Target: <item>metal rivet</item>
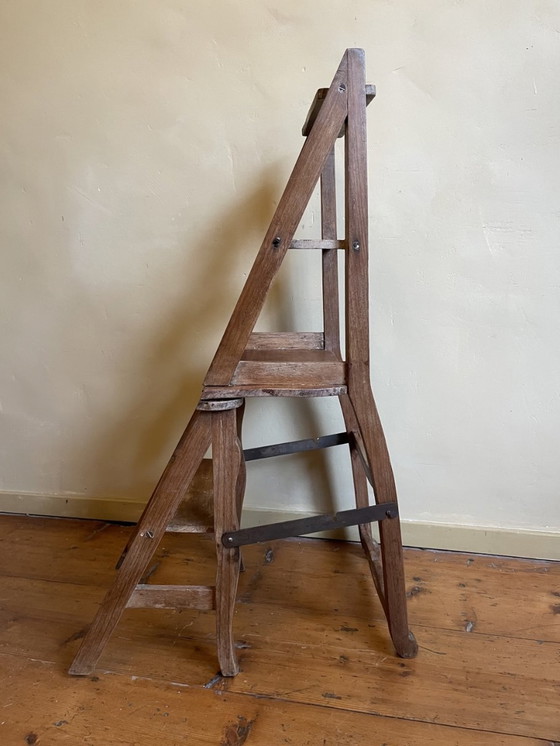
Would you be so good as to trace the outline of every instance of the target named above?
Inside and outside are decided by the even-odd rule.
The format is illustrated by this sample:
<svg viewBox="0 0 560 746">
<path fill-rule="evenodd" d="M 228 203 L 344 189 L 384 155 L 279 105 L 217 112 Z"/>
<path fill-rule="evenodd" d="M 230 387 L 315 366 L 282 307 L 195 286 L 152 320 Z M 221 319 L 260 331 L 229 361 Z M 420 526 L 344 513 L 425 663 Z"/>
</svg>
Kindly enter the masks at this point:
<svg viewBox="0 0 560 746">
<path fill-rule="evenodd" d="M 346 90 L 346 85 L 342 83 L 342 84 L 339 85 L 338 90 L 340 92 L 345 92 Z"/>
<path fill-rule="evenodd" d="M 358 241 L 354 241 L 352 244 L 352 249 L 356 251 L 359 251 L 360 247 L 360 243 Z"/>
<path fill-rule="evenodd" d="M 147 532 L 146 530 L 145 536 L 150 539 L 153 539 L 154 537 L 154 532 L 150 530 L 148 530 Z"/>
<path fill-rule="evenodd" d="M 273 239 L 272 244 L 276 249 L 281 243 L 281 237 L 277 236 Z"/>
<path fill-rule="evenodd" d="M 386 517 L 390 519 L 395 518 L 397 514 L 396 513 L 396 512 L 390 509 L 386 511 Z"/>
</svg>

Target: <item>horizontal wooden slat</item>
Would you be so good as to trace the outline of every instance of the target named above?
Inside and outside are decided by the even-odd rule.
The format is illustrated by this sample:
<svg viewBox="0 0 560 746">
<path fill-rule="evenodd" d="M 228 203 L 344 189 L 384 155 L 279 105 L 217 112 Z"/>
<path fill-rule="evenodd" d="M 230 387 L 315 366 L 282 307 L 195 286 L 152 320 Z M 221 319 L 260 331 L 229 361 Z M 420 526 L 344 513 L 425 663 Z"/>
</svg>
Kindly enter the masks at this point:
<svg viewBox="0 0 560 746">
<path fill-rule="evenodd" d="M 280 385 L 277 383 L 273 385 L 262 386 L 258 385 L 239 385 L 225 387 L 217 386 L 205 386 L 203 390 L 203 397 L 207 399 L 217 399 L 229 396 L 237 396 L 250 398 L 255 397 L 278 397 L 311 398 L 347 395 L 347 388 L 345 384 L 313 386 L 313 385 L 296 387 L 288 385 Z"/>
<path fill-rule="evenodd" d="M 215 608 L 215 588 L 210 586 L 175 586 L 139 584 L 128 601 L 127 608 L 188 608 L 200 610 L 209 610 Z"/>
<path fill-rule="evenodd" d="M 295 388 L 304 386 L 311 387 L 320 387 L 340 385 L 345 384 L 345 362 L 276 362 L 242 361 L 238 365 L 231 381 L 235 385 L 247 385 L 267 387 L 274 387 L 289 385 Z"/>
<path fill-rule="evenodd" d="M 319 350 L 324 349 L 324 334 L 321 332 L 252 332 L 246 350 L 296 349 L 314 349 Z"/>
<path fill-rule="evenodd" d="M 346 734 L 351 734 L 351 746 L 426 744 L 433 746 L 517 746 L 549 746 L 541 740 L 456 728 L 432 724 L 330 708 L 328 696 L 321 707 L 223 692 L 225 682 L 218 677 L 207 676 L 202 685 L 185 687 L 130 675 L 100 674 L 93 679 L 67 676 L 59 664 L 0 655 L 0 678 L 4 683 L 2 726 L 2 744 L 34 743 L 61 746 L 72 744 L 102 743 L 106 746 L 133 743 L 137 746 L 149 746 L 163 742 L 169 746 L 184 744 L 195 746 L 222 744 L 254 746 L 279 743 L 305 746 L 311 743 L 336 746 L 347 741 Z"/>
<path fill-rule="evenodd" d="M 318 249 L 321 250 L 344 250 L 346 247 L 346 241 L 342 240 L 326 239 L 304 239 L 300 240 L 294 240 L 290 246 L 289 249 L 310 250 Z"/>
<path fill-rule="evenodd" d="M 243 353 L 242 361 L 248 361 L 272 363 L 315 363 L 320 364 L 330 362 L 340 362 L 340 359 L 331 350 L 315 349 L 294 349 L 272 348 L 270 349 L 254 350 L 248 349 Z"/>
</svg>

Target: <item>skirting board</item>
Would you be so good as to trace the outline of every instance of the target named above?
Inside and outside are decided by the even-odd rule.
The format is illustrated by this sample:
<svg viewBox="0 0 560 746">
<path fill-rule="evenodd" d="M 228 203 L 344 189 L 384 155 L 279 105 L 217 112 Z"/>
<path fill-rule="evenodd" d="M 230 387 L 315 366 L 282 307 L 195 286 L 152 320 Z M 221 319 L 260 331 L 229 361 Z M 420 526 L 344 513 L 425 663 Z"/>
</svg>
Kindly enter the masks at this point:
<svg viewBox="0 0 560 746">
<path fill-rule="evenodd" d="M 560 532 L 538 530 L 465 525 L 401 520 L 404 546 L 552 560 L 560 560 Z M 125 522 L 137 522 L 145 504 L 137 501 L 119 499 L 87 497 L 75 494 L 57 495 L 0 492 L 0 512 L 47 516 L 70 517 Z M 243 513 L 243 526 L 251 526 L 309 517 L 312 513 L 279 511 L 247 507 Z M 313 535 L 317 537 L 357 540 L 357 528 L 353 528 Z"/>
</svg>

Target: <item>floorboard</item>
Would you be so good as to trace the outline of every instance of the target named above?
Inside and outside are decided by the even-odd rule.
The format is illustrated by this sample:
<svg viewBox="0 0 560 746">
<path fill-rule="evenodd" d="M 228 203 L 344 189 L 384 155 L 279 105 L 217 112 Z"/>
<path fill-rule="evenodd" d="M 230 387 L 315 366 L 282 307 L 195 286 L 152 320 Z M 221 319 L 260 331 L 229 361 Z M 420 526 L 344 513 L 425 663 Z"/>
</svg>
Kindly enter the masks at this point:
<svg viewBox="0 0 560 746">
<path fill-rule="evenodd" d="M 235 623 L 242 672 L 233 680 L 217 676 L 213 613 L 192 611 L 128 610 L 105 651 L 94 677 L 79 679 L 65 674 L 84 631 L 113 576 L 113 567 L 131 529 L 99 522 L 0 516 L 0 744 L 92 744 L 96 746 L 165 744 L 267 744 L 367 744 L 371 746 L 444 745 L 519 746 L 560 744 L 560 563 L 416 550 L 405 551 L 411 625 L 421 648 L 417 660 L 396 659 L 361 550 L 357 545 L 308 539 L 280 541 L 246 548 Z M 212 583 L 213 543 L 209 537 L 168 535 L 150 565 L 150 583 Z"/>
</svg>

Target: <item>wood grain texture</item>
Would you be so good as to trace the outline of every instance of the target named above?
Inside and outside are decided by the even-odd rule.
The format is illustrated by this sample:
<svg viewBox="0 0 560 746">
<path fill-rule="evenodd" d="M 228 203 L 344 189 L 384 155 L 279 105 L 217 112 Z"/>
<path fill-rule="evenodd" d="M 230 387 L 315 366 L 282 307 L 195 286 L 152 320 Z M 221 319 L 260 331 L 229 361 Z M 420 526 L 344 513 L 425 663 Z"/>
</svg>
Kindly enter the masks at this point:
<svg viewBox="0 0 560 746">
<path fill-rule="evenodd" d="M 136 678 L 106 673 L 87 679 L 68 679 L 54 663 L 22 659 L 0 654 L 0 689 L 4 708 L 0 725 L 0 737 L 7 746 L 33 743 L 60 746 L 87 744 L 94 746 L 150 746 L 162 742 L 169 746 L 240 746 L 245 743 L 255 746 L 339 746 L 346 743 L 356 746 L 396 746 L 428 744 L 432 746 L 514 746 L 544 746 L 546 742 L 537 739 L 495 734 L 437 725 L 344 711 L 328 707 L 328 698 L 319 706 L 257 698 L 223 691 L 220 680 L 206 682 L 208 686 L 187 687 L 146 678 Z"/>
<path fill-rule="evenodd" d="M 303 349 L 320 350 L 324 349 L 324 336 L 322 332 L 253 332 L 250 336 L 246 350 L 272 350 Z"/>
<path fill-rule="evenodd" d="M 168 744 L 228 744 L 227 738 L 246 738 L 247 744 L 366 744 L 458 746 L 549 746 L 560 740 L 560 723 L 558 719 L 560 615 L 554 610 L 560 596 L 560 563 L 416 550 L 406 550 L 410 618 L 421 647 L 417 659 L 403 662 L 393 657 L 382 615 L 359 545 L 317 540 L 288 540 L 246 549 L 235 621 L 241 672 L 234 680 L 216 676 L 213 614 L 199 611 L 126 611 L 94 677 L 74 678 L 63 673 L 80 641 L 80 635 L 113 572 L 114 559 L 131 528 L 94 522 L 2 516 L 0 520 L 0 691 L 1 695 L 0 742 L 17 745 L 35 733 L 37 744 L 150 745 L 163 739 Z M 182 582 L 186 567 L 196 583 L 211 579 L 209 563 L 215 552 L 210 537 L 166 535 L 150 581 Z"/>
<path fill-rule="evenodd" d="M 133 592 L 127 604 L 127 608 L 148 608 L 171 609 L 191 608 L 201 610 L 211 610 L 215 608 L 215 588 L 211 586 L 180 586 L 148 584 L 138 584 Z"/>
<path fill-rule="evenodd" d="M 221 673 L 225 676 L 235 676 L 239 671 L 233 635 L 233 621 L 238 580 L 240 571 L 240 552 L 238 548 L 225 548 L 221 541 L 223 533 L 239 529 L 239 515 L 244 484 L 238 484 L 239 471 L 242 461 L 242 451 L 238 438 L 238 425 L 236 411 L 230 410 L 214 414 L 212 424 L 215 541 L 217 561 L 216 586 L 216 644 Z"/>
<path fill-rule="evenodd" d="M 246 361 L 242 359 L 237 366 L 232 379 L 232 386 L 241 386 L 271 388 L 277 388 L 285 384 L 293 388 L 321 388 L 345 385 L 346 367 L 343 362 L 301 362 L 297 361 L 289 362 Z"/>
<path fill-rule="evenodd" d="M 334 238 L 332 239 L 325 239 L 321 240 L 315 239 L 304 239 L 294 240 L 290 246 L 290 249 L 307 250 L 319 249 L 322 250 L 345 250 L 347 245 L 345 241 Z"/>
<path fill-rule="evenodd" d="M 334 352 L 340 359 L 340 323 L 338 273 L 338 258 L 337 251 L 326 248 L 322 253 L 322 292 L 324 335 L 325 348 Z M 336 165 L 334 147 L 329 154 L 322 172 L 320 183 L 321 205 L 321 235 L 324 240 L 335 240 L 337 236 Z"/>
<path fill-rule="evenodd" d="M 141 579 L 154 552 L 161 540 L 170 521 L 192 481 L 210 441 L 210 413 L 195 411 L 178 445 L 138 523 L 127 546 L 114 582 L 109 589 L 88 630 L 81 646 L 70 668 L 70 672 L 75 675 L 87 675 L 93 671 L 102 651 L 120 618 L 135 587 Z M 214 416 L 235 415 L 232 409 Z"/>
<path fill-rule="evenodd" d="M 255 397 L 278 397 L 301 398 L 313 398 L 335 396 L 339 396 L 347 393 L 347 389 L 346 385 L 340 385 L 330 386 L 326 385 L 314 386 L 305 386 L 301 385 L 296 388 L 292 385 L 286 385 L 282 386 L 277 384 L 273 386 L 238 385 L 225 387 L 215 386 L 205 386 L 203 389 L 203 396 L 207 399 L 219 399 L 229 395 L 246 397 L 250 398 Z"/>
<path fill-rule="evenodd" d="M 317 91 L 311 105 L 302 130 L 302 134 L 305 136 L 309 135 L 328 91 L 328 88 L 320 88 Z M 372 101 L 376 93 L 375 85 L 365 85 L 365 91 L 366 101 L 368 105 Z M 342 129 L 338 136 L 343 137 L 345 133 L 344 129 Z"/>
</svg>

